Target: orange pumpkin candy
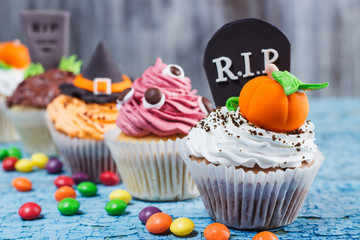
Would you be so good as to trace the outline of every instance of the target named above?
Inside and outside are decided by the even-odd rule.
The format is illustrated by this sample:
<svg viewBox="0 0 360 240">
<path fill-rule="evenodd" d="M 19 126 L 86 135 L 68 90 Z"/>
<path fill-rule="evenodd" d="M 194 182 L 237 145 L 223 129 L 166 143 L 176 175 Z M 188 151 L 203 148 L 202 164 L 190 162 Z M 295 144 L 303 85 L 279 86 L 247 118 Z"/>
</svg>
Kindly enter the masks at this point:
<svg viewBox="0 0 360 240">
<path fill-rule="evenodd" d="M 309 112 L 309 104 L 307 96 L 304 92 L 296 92 L 287 96 L 285 95 L 283 87 L 276 81 L 266 76 L 260 76 L 251 80 L 244 85 L 239 97 L 239 105 L 240 111 L 244 117 L 252 123 L 260 127 L 271 131 L 280 132 L 289 132 L 297 129 L 305 122 Z"/>
<path fill-rule="evenodd" d="M 22 43 L 18 40 L 13 40 L 15 41 L 10 41 L 1 43 L 0 46 L 0 60 L 4 61 L 7 64 L 13 67 L 21 69 L 26 67 L 31 63 L 30 56 L 28 49 L 25 45 L 21 44 Z"/>
</svg>

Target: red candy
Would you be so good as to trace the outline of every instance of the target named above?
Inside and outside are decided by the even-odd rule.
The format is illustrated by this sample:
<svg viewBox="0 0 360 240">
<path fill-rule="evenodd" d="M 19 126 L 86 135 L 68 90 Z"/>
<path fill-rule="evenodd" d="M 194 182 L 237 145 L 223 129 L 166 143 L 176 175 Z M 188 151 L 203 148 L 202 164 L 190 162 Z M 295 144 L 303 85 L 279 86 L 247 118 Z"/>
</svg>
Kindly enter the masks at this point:
<svg viewBox="0 0 360 240">
<path fill-rule="evenodd" d="M 19 208 L 18 213 L 23 220 L 33 220 L 37 218 L 40 215 L 41 211 L 41 207 L 37 204 L 33 202 L 29 202 L 24 204 Z"/>
<path fill-rule="evenodd" d="M 109 171 L 105 171 L 100 174 L 100 180 L 104 185 L 111 186 L 115 185 L 119 183 L 119 177 L 113 172 Z"/>
<path fill-rule="evenodd" d="M 261 232 L 257 234 L 253 237 L 253 240 L 278 240 L 278 237 L 273 233 L 268 231 L 264 231 L 262 232 Z"/>
<path fill-rule="evenodd" d="M 18 177 L 14 179 L 13 178 L 12 184 L 18 191 L 23 192 L 31 191 L 32 187 L 32 182 L 26 178 L 22 177 Z"/>
<path fill-rule="evenodd" d="M 204 236 L 206 240 L 226 240 L 230 238 L 230 232 L 228 228 L 223 224 L 219 223 L 212 223 L 205 228 L 204 232 Z"/>
<path fill-rule="evenodd" d="M 68 186 L 71 187 L 75 184 L 74 180 L 70 177 L 65 175 L 61 175 L 59 176 L 54 180 L 54 184 L 59 188 L 64 186 Z"/>
<path fill-rule="evenodd" d="M 18 159 L 15 157 L 8 157 L 3 160 L 2 166 L 5 171 L 14 171 L 15 169 L 15 163 L 16 163 Z"/>
<path fill-rule="evenodd" d="M 146 225 L 147 230 L 151 233 L 155 234 L 159 234 L 163 233 L 169 229 L 172 222 L 172 220 L 171 216 L 165 213 L 155 213 L 147 220 Z"/>
</svg>

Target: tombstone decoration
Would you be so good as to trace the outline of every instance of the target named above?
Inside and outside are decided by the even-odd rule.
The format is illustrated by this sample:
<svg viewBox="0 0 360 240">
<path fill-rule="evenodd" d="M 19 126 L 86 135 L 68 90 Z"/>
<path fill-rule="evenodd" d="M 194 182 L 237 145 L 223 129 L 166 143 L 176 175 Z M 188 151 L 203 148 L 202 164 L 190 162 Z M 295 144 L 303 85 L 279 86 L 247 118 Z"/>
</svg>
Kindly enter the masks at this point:
<svg viewBox="0 0 360 240">
<path fill-rule="evenodd" d="M 216 106 L 224 106 L 228 98 L 234 96 L 238 96 L 245 83 L 257 76 L 266 75 L 265 66 L 270 63 L 276 64 L 281 71 L 285 70 L 290 71 L 290 43 L 285 35 L 276 27 L 268 23 L 258 19 L 242 19 L 226 24 L 214 34 L 208 43 L 204 55 L 203 64 Z"/>
<path fill-rule="evenodd" d="M 46 70 L 52 68 L 57 68 L 62 57 L 67 55 L 69 46 L 69 27 L 70 13 L 66 11 L 35 10 L 37 11 L 23 11 L 20 13 L 23 31 L 23 33 L 29 49 L 32 62 L 41 63 Z"/>
</svg>

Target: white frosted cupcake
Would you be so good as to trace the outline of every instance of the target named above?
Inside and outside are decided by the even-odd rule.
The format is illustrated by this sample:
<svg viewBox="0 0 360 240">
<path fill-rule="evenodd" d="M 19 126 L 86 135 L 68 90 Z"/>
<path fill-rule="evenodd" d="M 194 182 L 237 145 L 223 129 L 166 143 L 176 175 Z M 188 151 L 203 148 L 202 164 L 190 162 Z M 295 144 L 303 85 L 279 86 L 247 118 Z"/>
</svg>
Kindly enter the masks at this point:
<svg viewBox="0 0 360 240">
<path fill-rule="evenodd" d="M 312 182 L 324 159 L 315 144 L 314 125 L 309 121 L 305 121 L 308 113 L 308 102 L 304 91 L 295 91 L 286 95 L 281 84 L 269 77 L 263 76 L 249 81 L 242 90 L 239 98 L 230 98 L 226 107 L 217 108 L 190 130 L 188 137 L 184 141 L 183 158 L 199 190 L 207 210 L 214 220 L 235 228 L 244 229 L 269 229 L 286 225 L 294 221 L 299 213 Z M 273 76 L 277 75 L 280 83 L 283 74 L 288 74 L 276 70 Z M 239 109 L 236 102 L 240 103 Z"/>
</svg>

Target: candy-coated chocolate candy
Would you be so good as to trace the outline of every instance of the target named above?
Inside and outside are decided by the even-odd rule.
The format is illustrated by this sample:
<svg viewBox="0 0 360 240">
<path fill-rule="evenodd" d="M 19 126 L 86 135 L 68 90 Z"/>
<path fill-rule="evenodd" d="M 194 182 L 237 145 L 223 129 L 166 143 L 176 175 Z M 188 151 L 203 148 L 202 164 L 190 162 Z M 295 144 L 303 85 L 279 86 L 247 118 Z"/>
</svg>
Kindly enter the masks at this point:
<svg viewBox="0 0 360 240">
<path fill-rule="evenodd" d="M 68 216 L 73 215 L 77 213 L 80 207 L 80 203 L 76 200 L 72 198 L 66 198 L 64 199 L 58 203 L 58 209 L 62 215 L 64 215 Z"/>
<path fill-rule="evenodd" d="M 33 162 L 28 159 L 22 159 L 18 160 L 15 164 L 15 168 L 17 171 L 24 172 L 29 172 L 33 171 Z"/>
<path fill-rule="evenodd" d="M 273 233 L 268 231 L 264 231 L 262 232 L 261 232 L 257 234 L 253 237 L 253 240 L 278 240 L 278 237 Z"/>
<path fill-rule="evenodd" d="M 6 171 L 14 171 L 15 169 L 15 165 L 18 160 L 17 158 L 13 157 L 7 157 L 3 160 L 2 165 L 3 169 Z"/>
<path fill-rule="evenodd" d="M 132 196 L 127 191 L 122 189 L 117 189 L 119 190 L 115 190 L 109 194 L 109 199 L 111 200 L 116 199 L 120 199 L 124 201 L 128 204 L 132 199 Z"/>
<path fill-rule="evenodd" d="M 59 188 L 64 186 L 68 186 L 71 187 L 75 184 L 73 179 L 70 177 L 65 175 L 61 175 L 59 176 L 54 180 L 54 184 Z"/>
<path fill-rule="evenodd" d="M 0 149 L 0 161 L 4 161 L 2 160 L 5 159 L 7 156 L 8 158 L 8 153 L 6 149 Z"/>
<path fill-rule="evenodd" d="M 49 174 L 53 174 L 60 173 L 62 171 L 62 167 L 63 165 L 59 159 L 55 158 L 51 158 L 47 163 L 45 167 L 47 171 Z"/>
<path fill-rule="evenodd" d="M 163 212 L 158 208 L 153 206 L 149 206 L 147 207 L 146 207 L 140 211 L 139 216 L 140 221 L 144 224 L 146 224 L 147 220 L 154 214 L 156 213 Z"/>
<path fill-rule="evenodd" d="M 172 220 L 171 216 L 165 213 L 155 213 L 148 219 L 146 223 L 146 227 L 149 232 L 154 234 L 158 234 L 163 233 L 168 230 L 172 222 Z"/>
<path fill-rule="evenodd" d="M 93 182 L 87 181 L 83 182 L 81 182 L 77 187 L 77 189 L 80 193 L 83 196 L 88 197 L 95 196 L 97 193 L 97 189 L 96 185 Z"/>
<path fill-rule="evenodd" d="M 76 194 L 75 190 L 71 187 L 67 186 L 63 186 L 63 187 L 58 188 L 55 193 L 54 196 L 57 201 L 60 201 L 66 198 L 76 198 Z"/>
<path fill-rule="evenodd" d="M 11 147 L 7 149 L 8 156 L 11 157 L 15 157 L 19 159 L 22 157 L 22 154 L 20 149 L 15 147 Z"/>
<path fill-rule="evenodd" d="M 78 172 L 74 174 L 73 175 L 72 177 L 75 183 L 78 184 L 85 181 L 90 181 L 90 179 L 89 175 L 83 172 Z"/>
<path fill-rule="evenodd" d="M 114 216 L 122 214 L 125 210 L 127 206 L 126 202 L 122 200 L 118 199 L 115 199 L 108 202 L 105 207 L 106 212 L 110 215 Z"/>
<path fill-rule="evenodd" d="M 22 177 L 18 177 L 12 180 L 12 184 L 18 191 L 23 192 L 31 191 L 32 187 L 32 183 L 29 179 Z"/>
<path fill-rule="evenodd" d="M 40 169 L 44 169 L 45 168 L 47 163 L 48 163 L 49 159 L 45 154 L 41 153 L 35 153 L 31 155 L 31 160 L 33 161 L 34 165 Z"/>
<path fill-rule="evenodd" d="M 228 228 L 223 224 L 219 223 L 212 223 L 205 228 L 204 232 L 204 236 L 206 240 L 226 240 L 230 238 L 230 232 Z"/>
<path fill-rule="evenodd" d="M 178 236 L 186 236 L 190 234 L 193 230 L 195 226 L 194 222 L 192 221 L 188 218 L 182 217 L 183 218 L 178 218 L 173 221 L 170 226 L 170 231 L 174 234 Z"/>
<path fill-rule="evenodd" d="M 113 172 L 109 171 L 105 171 L 100 174 L 100 180 L 104 185 L 111 186 L 115 185 L 119 183 L 119 177 Z"/>
<path fill-rule="evenodd" d="M 19 208 L 18 213 L 23 220 L 33 220 L 37 218 L 40 215 L 41 211 L 41 207 L 37 204 L 33 202 L 29 202 L 24 204 Z"/>
</svg>

